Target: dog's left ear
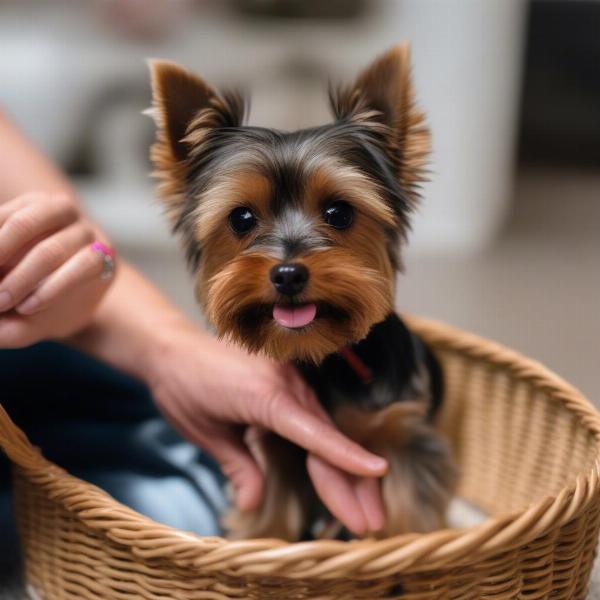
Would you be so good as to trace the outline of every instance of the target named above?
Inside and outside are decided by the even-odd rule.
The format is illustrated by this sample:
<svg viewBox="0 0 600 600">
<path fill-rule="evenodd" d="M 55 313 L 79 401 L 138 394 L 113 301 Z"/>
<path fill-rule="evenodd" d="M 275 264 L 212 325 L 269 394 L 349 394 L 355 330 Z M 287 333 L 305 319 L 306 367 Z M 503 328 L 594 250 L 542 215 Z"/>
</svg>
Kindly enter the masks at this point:
<svg viewBox="0 0 600 600">
<path fill-rule="evenodd" d="M 244 104 L 241 97 L 234 94 L 220 95 L 202 79 L 181 66 L 169 61 L 151 60 L 149 64 L 151 74 L 153 105 L 149 112 L 155 122 L 157 130 L 156 140 L 151 149 L 151 159 L 155 168 L 155 174 L 159 180 L 159 192 L 166 205 L 169 216 L 176 222 L 185 201 L 185 185 L 190 153 L 199 148 L 209 131 L 221 127 L 241 125 L 244 115 Z"/>
<path fill-rule="evenodd" d="M 397 175 L 402 185 L 409 194 L 416 196 L 418 184 L 426 179 L 424 170 L 430 150 L 430 138 L 429 131 L 425 123 L 425 115 L 415 104 L 411 73 L 410 46 L 406 43 L 394 47 L 379 57 L 359 75 L 354 84 L 338 91 L 332 97 L 332 106 L 336 119 L 362 121 L 366 124 L 373 123 L 383 125 L 382 132 L 390 158 L 397 170 Z"/>
</svg>

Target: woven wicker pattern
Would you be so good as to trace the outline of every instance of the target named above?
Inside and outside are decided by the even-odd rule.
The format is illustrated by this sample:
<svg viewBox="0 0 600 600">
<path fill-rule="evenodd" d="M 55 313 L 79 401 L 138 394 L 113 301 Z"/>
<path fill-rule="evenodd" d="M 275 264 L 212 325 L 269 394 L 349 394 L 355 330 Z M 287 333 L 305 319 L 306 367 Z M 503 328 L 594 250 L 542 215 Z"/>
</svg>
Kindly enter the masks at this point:
<svg viewBox="0 0 600 600">
<path fill-rule="evenodd" d="M 540 365 L 498 345 L 439 323 L 410 319 L 414 329 L 432 345 L 443 364 L 447 382 L 447 398 L 439 424 L 451 439 L 461 471 L 460 495 L 492 514 L 492 518 L 470 529 L 440 531 L 422 535 L 410 534 L 379 541 L 286 543 L 276 540 L 227 541 L 220 538 L 202 538 L 157 524 L 114 501 L 102 491 L 71 476 L 43 459 L 0 408 L 0 443 L 14 463 L 19 525 L 25 550 L 27 580 L 44 600 L 73 599 L 198 599 L 222 600 L 230 598 L 351 599 L 396 598 L 405 600 L 456 599 L 585 599 L 600 523 L 599 480 L 600 416 L 578 392 Z"/>
</svg>

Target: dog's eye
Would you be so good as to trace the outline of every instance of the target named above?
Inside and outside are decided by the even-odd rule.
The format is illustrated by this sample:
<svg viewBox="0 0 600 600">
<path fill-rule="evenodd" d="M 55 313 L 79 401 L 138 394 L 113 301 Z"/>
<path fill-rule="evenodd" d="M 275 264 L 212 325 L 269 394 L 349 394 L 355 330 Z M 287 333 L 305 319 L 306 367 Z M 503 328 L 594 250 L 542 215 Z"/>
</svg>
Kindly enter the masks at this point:
<svg viewBox="0 0 600 600">
<path fill-rule="evenodd" d="M 354 212 L 352 206 L 346 202 L 341 200 L 337 200 L 333 202 L 324 210 L 323 217 L 326 223 L 337 229 L 346 229 L 353 223 Z"/>
<path fill-rule="evenodd" d="M 253 212 L 248 207 L 237 207 L 229 214 L 229 223 L 234 232 L 238 234 L 244 234 L 256 227 L 257 219 Z"/>
</svg>

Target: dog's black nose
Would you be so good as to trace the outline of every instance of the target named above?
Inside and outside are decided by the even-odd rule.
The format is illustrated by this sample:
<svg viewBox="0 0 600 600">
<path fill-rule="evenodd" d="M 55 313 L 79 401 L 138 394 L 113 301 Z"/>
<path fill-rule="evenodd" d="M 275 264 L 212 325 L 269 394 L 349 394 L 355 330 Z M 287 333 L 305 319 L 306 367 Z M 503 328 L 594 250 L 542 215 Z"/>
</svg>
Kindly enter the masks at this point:
<svg viewBox="0 0 600 600">
<path fill-rule="evenodd" d="M 309 278 L 309 272 L 306 266 L 300 263 L 284 263 L 273 267 L 270 272 L 270 278 L 275 288 L 279 293 L 290 296 L 300 293 L 304 288 Z"/>
</svg>

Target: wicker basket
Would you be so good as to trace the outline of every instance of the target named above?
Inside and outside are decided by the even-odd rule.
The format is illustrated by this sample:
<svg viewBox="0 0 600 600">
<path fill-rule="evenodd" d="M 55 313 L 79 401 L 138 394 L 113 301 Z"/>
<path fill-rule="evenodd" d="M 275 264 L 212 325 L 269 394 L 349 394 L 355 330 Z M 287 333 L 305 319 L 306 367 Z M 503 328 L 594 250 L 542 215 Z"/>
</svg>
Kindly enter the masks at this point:
<svg viewBox="0 0 600 600">
<path fill-rule="evenodd" d="M 439 423 L 451 439 L 461 471 L 460 494 L 493 516 L 474 528 L 404 535 L 380 541 L 286 543 L 276 540 L 227 541 L 218 537 L 203 538 L 160 525 L 128 509 L 97 488 L 75 478 L 43 459 L 0 407 L 0 442 L 15 465 L 15 490 L 28 584 L 44 600 L 67 599 L 201 599 L 220 600 L 229 598 L 326 599 L 400 598 L 404 600 L 447 599 L 585 598 L 597 541 L 600 516 L 598 458 L 600 446 L 600 416 L 578 392 L 540 365 L 498 345 L 438 323 L 410 319 L 414 329 L 430 343 L 442 361 L 447 381 L 447 398 Z"/>
</svg>

